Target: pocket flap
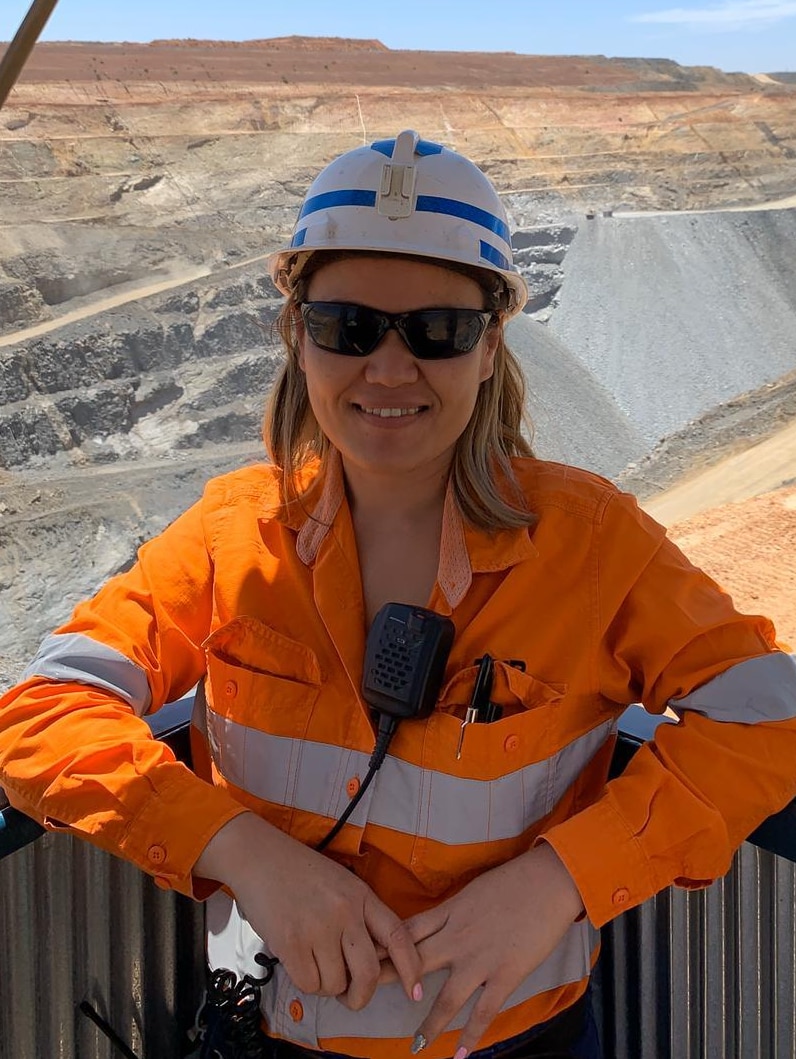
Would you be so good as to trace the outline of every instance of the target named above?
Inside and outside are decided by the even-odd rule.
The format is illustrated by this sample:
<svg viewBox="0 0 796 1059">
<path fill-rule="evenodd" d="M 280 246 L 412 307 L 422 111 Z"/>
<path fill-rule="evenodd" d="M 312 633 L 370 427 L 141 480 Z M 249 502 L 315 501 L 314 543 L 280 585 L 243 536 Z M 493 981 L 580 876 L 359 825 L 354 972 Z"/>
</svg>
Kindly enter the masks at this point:
<svg viewBox="0 0 796 1059">
<path fill-rule="evenodd" d="M 312 685 L 319 685 L 321 680 L 320 668 L 317 657 L 311 648 L 278 632 L 257 619 L 243 616 L 235 618 L 209 636 L 203 645 L 207 653 L 223 661 L 259 673 L 268 674 Z"/>
<path fill-rule="evenodd" d="M 490 700 L 502 707 L 504 717 L 532 708 L 551 704 L 560 700 L 566 695 L 567 684 L 548 683 L 506 662 L 495 660 L 493 682 Z M 455 674 L 442 690 L 438 708 L 442 711 L 463 716 L 471 700 L 478 669 L 477 665 L 462 670 Z"/>
</svg>

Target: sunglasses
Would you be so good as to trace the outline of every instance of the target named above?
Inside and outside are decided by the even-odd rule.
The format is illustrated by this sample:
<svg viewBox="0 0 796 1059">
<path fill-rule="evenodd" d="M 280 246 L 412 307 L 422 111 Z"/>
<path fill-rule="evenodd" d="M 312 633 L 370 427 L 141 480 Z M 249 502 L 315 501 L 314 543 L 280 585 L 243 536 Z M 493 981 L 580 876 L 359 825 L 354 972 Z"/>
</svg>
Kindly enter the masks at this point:
<svg viewBox="0 0 796 1059">
<path fill-rule="evenodd" d="M 321 349 L 348 356 L 363 357 L 373 352 L 391 328 L 397 331 L 413 355 L 420 360 L 450 359 L 471 352 L 480 340 L 493 317 L 494 313 L 465 308 L 432 308 L 393 314 L 350 303 L 326 302 L 303 302 L 300 308 L 305 327 L 313 343 Z"/>
</svg>

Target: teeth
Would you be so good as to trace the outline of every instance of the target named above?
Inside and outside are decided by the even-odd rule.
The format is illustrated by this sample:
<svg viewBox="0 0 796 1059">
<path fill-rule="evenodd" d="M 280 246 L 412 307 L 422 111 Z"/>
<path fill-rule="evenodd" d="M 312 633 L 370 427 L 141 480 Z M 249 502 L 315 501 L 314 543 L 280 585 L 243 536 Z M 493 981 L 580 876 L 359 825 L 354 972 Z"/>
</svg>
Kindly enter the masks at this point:
<svg viewBox="0 0 796 1059">
<path fill-rule="evenodd" d="M 373 415 L 384 418 L 393 417 L 398 417 L 414 415 L 420 412 L 420 407 L 406 408 L 367 408 L 362 405 L 362 411 L 369 415 Z"/>
</svg>

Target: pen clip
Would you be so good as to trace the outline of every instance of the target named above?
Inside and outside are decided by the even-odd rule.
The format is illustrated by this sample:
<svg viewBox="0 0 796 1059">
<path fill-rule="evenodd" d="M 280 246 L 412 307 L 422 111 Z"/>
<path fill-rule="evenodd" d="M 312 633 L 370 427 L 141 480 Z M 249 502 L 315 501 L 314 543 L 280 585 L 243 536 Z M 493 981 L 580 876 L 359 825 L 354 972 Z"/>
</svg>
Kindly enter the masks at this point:
<svg viewBox="0 0 796 1059">
<path fill-rule="evenodd" d="M 476 660 L 479 666 L 474 685 L 470 706 L 475 712 L 475 719 L 479 724 L 487 721 L 491 712 L 490 696 L 492 689 L 494 669 L 494 662 L 490 654 L 486 653 L 481 658 Z"/>
<path fill-rule="evenodd" d="M 493 705 L 490 700 L 493 681 L 494 665 L 493 658 L 489 654 L 485 654 L 477 660 L 478 668 L 470 701 L 464 718 L 461 723 L 456 752 L 456 760 L 461 759 L 466 728 L 474 723 L 484 723 L 497 719 L 500 714 L 500 708 Z"/>
</svg>

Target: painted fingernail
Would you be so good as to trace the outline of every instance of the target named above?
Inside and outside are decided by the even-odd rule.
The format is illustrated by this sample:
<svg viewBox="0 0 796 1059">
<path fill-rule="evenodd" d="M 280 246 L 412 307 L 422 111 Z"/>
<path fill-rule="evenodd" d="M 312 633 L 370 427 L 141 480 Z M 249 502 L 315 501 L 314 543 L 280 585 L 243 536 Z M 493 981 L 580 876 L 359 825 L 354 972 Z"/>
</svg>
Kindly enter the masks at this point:
<svg viewBox="0 0 796 1059">
<path fill-rule="evenodd" d="M 466 1059 L 469 1054 L 468 1050 L 464 1047 L 460 1047 L 456 1052 L 453 1059 Z"/>
<path fill-rule="evenodd" d="M 422 1001 L 423 997 L 423 989 L 422 984 L 418 982 L 414 986 L 412 990 L 412 996 L 413 1000 L 417 1002 Z"/>
<path fill-rule="evenodd" d="M 426 1048 L 428 1043 L 426 1037 L 421 1033 L 417 1033 L 414 1038 L 410 1049 L 412 1055 L 416 1055 Z"/>
</svg>

